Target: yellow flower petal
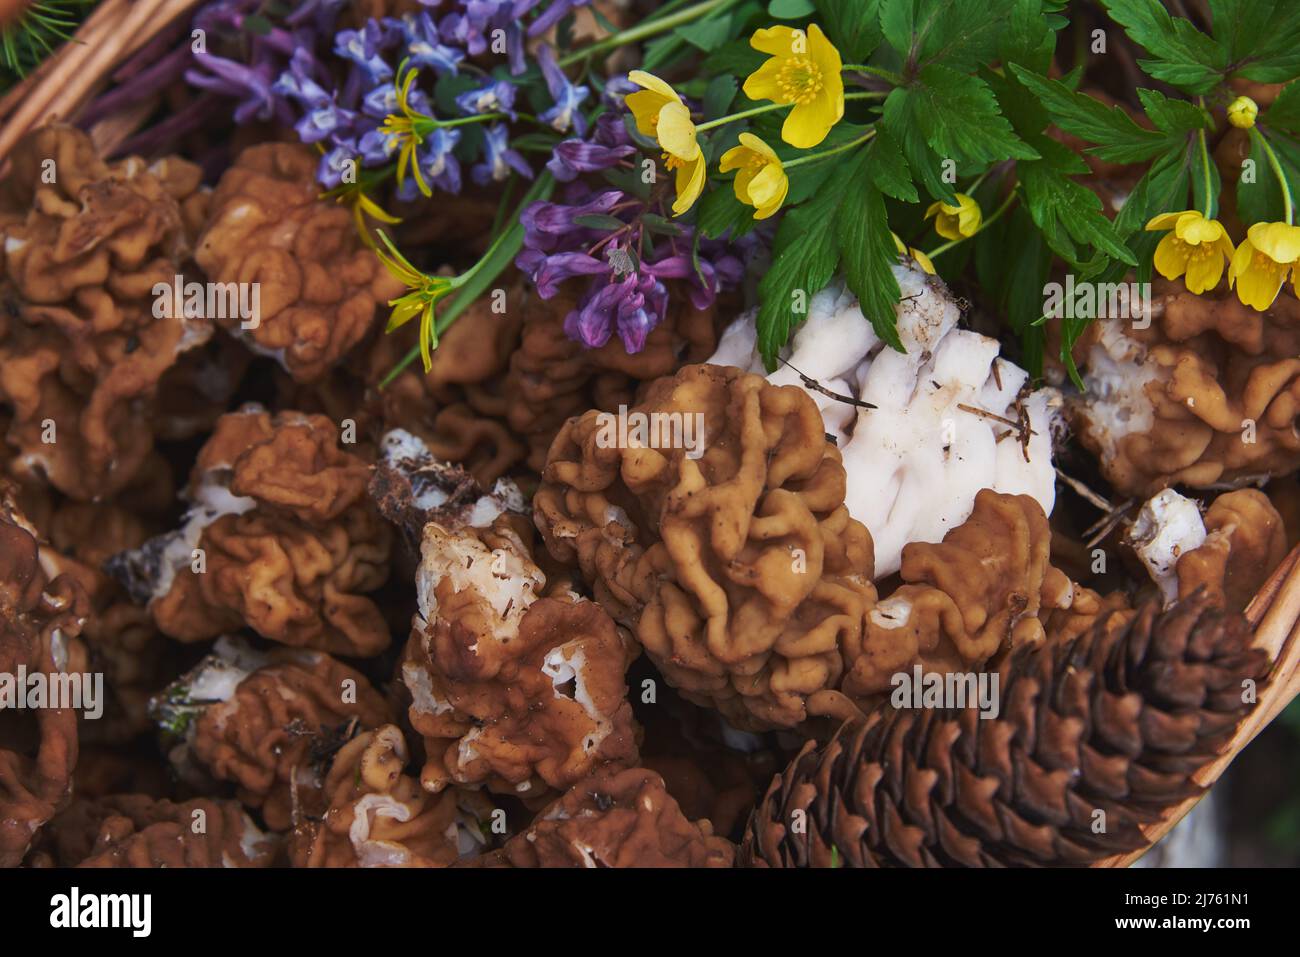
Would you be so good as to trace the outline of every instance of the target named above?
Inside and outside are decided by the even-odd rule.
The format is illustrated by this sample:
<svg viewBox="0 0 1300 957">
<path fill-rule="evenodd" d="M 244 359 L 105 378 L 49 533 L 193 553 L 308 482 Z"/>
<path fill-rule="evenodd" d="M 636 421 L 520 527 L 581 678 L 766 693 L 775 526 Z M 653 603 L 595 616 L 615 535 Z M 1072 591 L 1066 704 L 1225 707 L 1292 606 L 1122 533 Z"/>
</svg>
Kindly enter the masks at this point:
<svg viewBox="0 0 1300 957">
<path fill-rule="evenodd" d="M 1276 223 L 1257 223 L 1249 228 L 1248 236 L 1254 247 L 1278 263 L 1293 263 L 1300 259 L 1300 227 L 1278 222 Z"/>
<path fill-rule="evenodd" d="M 758 136 L 749 132 L 742 132 L 739 136 L 739 140 L 742 146 L 746 147 L 768 160 L 779 163 L 779 158 L 774 150 Z"/>
<path fill-rule="evenodd" d="M 671 85 L 654 75 L 643 70 L 634 70 L 629 72 L 628 79 L 645 90 L 657 93 L 666 100 L 672 100 L 679 99 L 678 95 Z"/>
<path fill-rule="evenodd" d="M 1185 278 L 1185 285 L 1191 293 L 1198 295 L 1217 286 L 1223 274 L 1225 259 L 1216 249 L 1209 252 L 1193 255 L 1189 258 Z"/>
<path fill-rule="evenodd" d="M 1225 232 L 1221 224 L 1215 220 L 1210 220 L 1198 213 L 1189 213 L 1179 218 L 1175 226 L 1175 235 L 1180 239 L 1192 245 L 1216 242 Z"/>
<path fill-rule="evenodd" d="M 684 160 L 690 160 L 701 153 L 696 138 L 696 128 L 690 117 L 690 110 L 680 101 L 666 104 L 660 112 L 657 123 L 657 138 L 660 145 L 668 152 Z"/>
<path fill-rule="evenodd" d="M 808 104 L 796 106 L 788 114 L 782 128 L 782 139 L 787 143 L 799 149 L 807 149 L 820 144 L 842 116 L 842 99 L 838 110 L 826 97 L 819 97 Z"/>
<path fill-rule="evenodd" d="M 930 257 L 920 250 L 913 248 L 909 250 L 912 257 L 921 267 L 923 271 L 930 275 L 936 275 L 936 270 Z"/>
<path fill-rule="evenodd" d="M 703 154 L 697 151 L 697 157 L 693 160 L 684 163 L 678 167 L 676 179 L 677 196 L 673 206 L 674 215 L 679 216 L 689 210 L 699 197 L 705 185 L 707 171 Z"/>
<path fill-rule="evenodd" d="M 1177 223 L 1180 217 L 1185 216 L 1187 211 L 1179 211 L 1159 214 L 1148 221 L 1145 227 L 1145 231 L 1158 231 L 1172 229 Z"/>
<path fill-rule="evenodd" d="M 787 57 L 808 52 L 808 35 L 802 30 L 780 25 L 757 30 L 750 39 L 751 48 L 775 57 Z"/>
<path fill-rule="evenodd" d="M 778 165 L 771 164 L 763 167 L 751 180 L 748 187 L 750 202 L 756 209 L 755 219 L 763 219 L 772 215 L 780 208 L 788 191 L 788 178 Z"/>
<path fill-rule="evenodd" d="M 743 85 L 743 93 L 752 100 L 770 100 L 774 102 L 785 102 L 779 80 L 784 64 L 782 59 L 774 57 L 768 60 L 746 79 Z"/>
<path fill-rule="evenodd" d="M 1167 279 L 1173 280 L 1183 275 L 1187 267 L 1189 253 L 1187 244 L 1178 239 L 1173 233 L 1169 233 L 1161 239 L 1155 251 L 1153 263 L 1158 272 Z"/>
</svg>

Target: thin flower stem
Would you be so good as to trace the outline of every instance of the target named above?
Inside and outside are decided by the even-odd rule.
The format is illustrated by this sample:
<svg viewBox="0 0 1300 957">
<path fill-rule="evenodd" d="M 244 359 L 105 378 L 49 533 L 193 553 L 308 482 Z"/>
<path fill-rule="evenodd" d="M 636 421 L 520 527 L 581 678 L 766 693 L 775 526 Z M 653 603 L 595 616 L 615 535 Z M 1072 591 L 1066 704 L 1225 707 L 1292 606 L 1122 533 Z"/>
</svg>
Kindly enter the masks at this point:
<svg viewBox="0 0 1300 957">
<path fill-rule="evenodd" d="M 873 127 L 861 136 L 849 142 L 825 151 L 801 157 L 783 164 L 784 168 L 788 169 L 824 159 L 852 149 L 866 142 L 876 135 L 876 131 Z"/>
<path fill-rule="evenodd" d="M 696 132 L 704 131 L 757 115 L 781 109 L 788 109 L 794 105 L 790 103 L 774 103 L 757 107 L 696 125 Z"/>
<path fill-rule="evenodd" d="M 1202 127 L 1197 131 L 1198 145 L 1205 188 L 1205 194 L 1202 213 L 1205 219 L 1212 219 L 1214 215 L 1213 179 L 1205 129 Z M 1203 111 L 1205 107 L 1204 97 L 1198 97 L 1198 104 Z"/>
<path fill-rule="evenodd" d="M 895 86 L 901 86 L 904 82 L 903 77 L 898 73 L 881 68 L 863 64 L 845 64 L 841 67 L 843 72 L 856 72 L 865 73 L 879 77 L 888 81 Z"/>
<path fill-rule="evenodd" d="M 754 116 L 782 109 L 788 109 L 796 105 L 792 103 L 772 103 L 698 124 L 695 128 L 697 132 L 704 131 Z M 880 98 L 888 94 L 874 92 L 857 92 L 844 95 L 845 101 Z"/>
<path fill-rule="evenodd" d="M 1277 156 L 1268 141 L 1256 127 L 1252 127 L 1248 132 L 1253 142 L 1263 150 L 1269 163 L 1270 168 L 1278 181 L 1282 192 L 1284 202 L 1285 222 L 1289 225 L 1293 225 L 1293 200 L 1289 184 Z"/>
<path fill-rule="evenodd" d="M 647 21 L 629 29 L 614 34 L 584 48 L 574 51 L 557 62 L 563 68 L 601 53 L 636 42 L 693 21 L 713 12 L 736 4 L 740 0 L 705 0 L 660 19 Z"/>
<path fill-rule="evenodd" d="M 925 254 L 932 259 L 947 251 L 960 243 L 977 235 L 1002 216 L 1017 199 L 1017 193 L 1014 189 L 998 208 L 988 218 L 983 220 L 978 228 L 970 236 L 948 241 Z"/>
</svg>

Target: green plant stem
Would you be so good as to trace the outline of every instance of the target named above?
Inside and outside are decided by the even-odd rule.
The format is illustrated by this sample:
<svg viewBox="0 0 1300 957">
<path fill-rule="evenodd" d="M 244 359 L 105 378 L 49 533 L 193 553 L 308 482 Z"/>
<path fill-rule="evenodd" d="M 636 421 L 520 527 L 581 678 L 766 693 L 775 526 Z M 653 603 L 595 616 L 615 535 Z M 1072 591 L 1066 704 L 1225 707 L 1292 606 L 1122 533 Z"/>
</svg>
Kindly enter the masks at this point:
<svg viewBox="0 0 1300 957">
<path fill-rule="evenodd" d="M 1294 213 L 1292 196 L 1289 184 L 1277 156 L 1265 137 L 1259 132 L 1258 128 L 1252 127 L 1249 131 L 1249 135 L 1254 143 L 1260 147 L 1265 154 L 1270 167 L 1280 186 L 1284 202 L 1285 223 L 1292 226 Z"/>
<path fill-rule="evenodd" d="M 563 68 L 609 50 L 634 43 L 693 21 L 708 14 L 735 4 L 739 0 L 705 0 L 657 20 L 650 20 L 605 38 L 582 49 L 574 51 L 557 62 Z"/>
<path fill-rule="evenodd" d="M 695 128 L 697 132 L 704 131 L 754 116 L 782 109 L 787 109 L 793 107 L 794 103 L 771 103 L 698 124 Z M 874 92 L 847 93 L 844 98 L 847 101 L 881 98 L 887 94 Z"/>
<path fill-rule="evenodd" d="M 487 288 L 509 266 L 523 241 L 523 227 L 519 222 L 519 213 L 533 202 L 549 197 L 555 186 L 555 181 L 549 173 L 542 173 L 516 207 L 512 225 L 497 236 L 483 256 L 465 273 L 458 277 L 456 284 L 458 291 L 448 307 L 435 321 L 435 336 L 440 336 Z M 380 382 L 378 389 L 382 390 L 421 356 L 418 342 Z"/>
<path fill-rule="evenodd" d="M 1201 159 L 1201 170 L 1205 186 L 1205 196 L 1202 213 L 1205 219 L 1212 219 L 1215 211 L 1213 192 L 1213 183 L 1210 160 L 1205 129 L 1202 127 L 1197 131 L 1198 147 Z M 1198 105 L 1203 112 L 1205 108 L 1204 97 L 1198 97 Z"/>
<path fill-rule="evenodd" d="M 903 77 L 899 74 L 885 69 L 864 64 L 845 64 L 841 67 L 843 72 L 857 72 L 870 74 L 886 80 L 895 86 L 901 86 L 905 83 Z"/>
<path fill-rule="evenodd" d="M 870 140 L 877 133 L 873 127 L 861 136 L 845 144 L 817 153 L 804 156 L 783 164 L 784 169 L 789 169 L 824 159 L 852 149 Z"/>
<path fill-rule="evenodd" d="M 963 237 L 948 241 L 925 254 L 933 259 L 957 245 L 977 235 L 998 219 L 1007 211 L 1017 198 L 1017 193 L 1014 189 L 1002 203 L 988 218 L 983 220 L 978 228 L 968 237 Z"/>
</svg>

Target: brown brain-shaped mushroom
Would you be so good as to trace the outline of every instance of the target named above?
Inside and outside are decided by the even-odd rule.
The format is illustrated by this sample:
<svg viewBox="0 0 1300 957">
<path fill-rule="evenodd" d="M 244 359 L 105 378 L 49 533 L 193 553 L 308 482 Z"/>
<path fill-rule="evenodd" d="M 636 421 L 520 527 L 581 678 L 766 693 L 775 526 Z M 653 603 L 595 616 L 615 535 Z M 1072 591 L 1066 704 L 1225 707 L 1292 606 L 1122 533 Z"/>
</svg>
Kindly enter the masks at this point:
<svg viewBox="0 0 1300 957">
<path fill-rule="evenodd" d="M 166 728 L 184 735 L 189 752 L 180 759 L 194 758 L 217 780 L 234 782 L 240 803 L 259 810 L 269 829 L 282 832 L 291 826 L 293 810 L 319 815 L 323 770 L 333 749 L 358 730 L 375 729 L 391 719 L 389 706 L 362 674 L 321 652 L 282 648 L 260 654 L 242 643 L 220 639 L 212 653 L 155 701 L 155 712 Z"/>
<path fill-rule="evenodd" d="M 0 193 L 0 303 L 0 403 L 14 410 L 5 438 L 18 452 L 9 469 L 26 480 L 48 482 L 75 499 L 97 499 L 118 493 L 155 461 L 153 415 L 159 383 L 185 353 L 212 338 L 212 326 L 202 319 L 155 308 L 173 300 L 153 293 L 158 283 L 169 289 L 186 270 L 191 242 L 187 224 L 203 201 L 198 167 L 173 157 L 148 165 L 134 157 L 109 165 L 100 160 L 85 133 L 66 127 L 47 127 L 26 136 L 14 150 L 12 171 Z"/>
<path fill-rule="evenodd" d="M 309 147 L 272 142 L 245 148 L 223 175 L 212 196 L 210 219 L 198 242 L 195 259 L 213 283 L 258 283 L 260 315 L 254 320 L 226 319 L 225 325 L 246 340 L 255 351 L 275 357 L 299 382 L 318 379 L 358 343 L 374 325 L 380 305 L 399 294 L 401 287 L 363 243 L 346 208 L 320 199 L 314 177 L 318 161 Z"/>
<path fill-rule="evenodd" d="M 1001 494 L 985 489 L 977 494 L 971 516 L 937 543 L 911 543 L 902 550 L 901 585 L 870 610 L 862 649 L 848 657 L 842 690 L 852 698 L 869 698 L 889 690 L 892 676 L 920 664 L 926 671 L 963 671 L 980 668 L 989 660 L 1020 645 L 1038 643 L 1046 637 L 1045 620 L 1057 633 L 1084 627 L 1103 609 L 1098 595 L 1076 585 L 1050 563 L 1051 529 L 1040 505 L 1030 496 Z"/>
<path fill-rule="evenodd" d="M 410 755 L 401 732 L 395 725 L 386 725 L 353 738 L 338 751 L 325 781 L 328 809 L 322 818 L 301 820 L 295 829 L 291 845 L 291 861 L 298 867 L 446 867 L 479 850 L 485 841 L 484 826 L 493 808 L 479 793 L 451 787 L 434 796 L 420 787 L 416 778 L 404 773 Z"/>
<path fill-rule="evenodd" d="M 409 715 L 412 727 L 423 736 L 427 758 L 421 776 L 423 787 L 436 792 L 450 785 L 480 785 L 527 799 L 567 787 L 602 764 L 633 764 L 638 753 L 624 674 L 636 651 L 599 604 L 570 595 L 539 598 L 546 579 L 505 515 L 485 527 L 448 523 L 438 515 L 424 527 L 417 584 L 420 605 L 400 673 L 412 699 Z"/>
<path fill-rule="evenodd" d="M 56 559 L 44 552 L 35 530 L 13 503 L 14 489 L 8 482 L 0 484 L 0 700 L 5 704 L 0 713 L 0 866 L 15 866 L 21 861 L 38 830 L 68 799 L 78 751 L 77 716 L 72 707 L 46 696 L 34 700 L 27 695 L 34 679 L 53 693 L 56 677 L 86 673 L 86 654 L 78 637 L 90 608 L 86 593 L 73 575 L 58 572 Z"/>
<path fill-rule="evenodd" d="M 1156 282 L 1149 328 L 1115 320 L 1095 322 L 1075 350 L 1084 365 L 1085 393 L 1070 404 L 1070 413 L 1081 442 L 1098 455 L 1104 476 L 1124 495 L 1146 495 L 1177 483 L 1199 488 L 1241 484 L 1294 471 L 1300 462 L 1300 302 L 1284 292 L 1264 314 L 1239 302 L 1225 286 L 1197 297 L 1178 284 Z"/>
<path fill-rule="evenodd" d="M 567 423 L 553 445 L 534 506 L 539 529 L 556 560 L 578 563 L 599 601 L 634 632 L 666 679 L 694 702 L 715 705 L 736 727 L 790 727 L 808 717 L 811 698 L 837 686 L 845 653 L 861 644 L 864 615 L 874 600 L 871 536 L 844 508 L 845 474 L 837 448 L 826 440 L 819 409 L 802 389 L 770 385 L 761 377 L 728 367 L 699 365 L 657 381 L 627 418 L 627 435 L 620 433 L 618 418 L 592 411 Z M 637 435 L 636 425 L 669 431 Z"/>
<path fill-rule="evenodd" d="M 598 349 L 588 349 L 566 336 L 563 321 L 578 303 L 562 294 L 549 301 L 530 294 L 523 302 L 523 327 L 518 348 L 511 357 L 509 372 L 504 381 L 505 415 L 511 430 L 528 444 L 528 465 L 539 473 L 544 467 L 551 442 L 568 418 L 592 408 L 613 412 L 620 403 L 632 403 L 638 385 L 672 373 L 684 362 L 701 362 L 713 353 L 718 341 L 718 323 L 715 309 L 696 310 L 679 288 L 670 299 L 669 313 L 650 333 L 642 351 L 629 355 L 617 336 Z"/>
<path fill-rule="evenodd" d="M 1187 598 L 1204 586 L 1213 605 L 1233 611 L 1243 610 L 1287 553 L 1286 529 L 1281 516 L 1264 493 L 1253 489 L 1243 489 L 1224 494 L 1215 499 L 1203 516 L 1207 537 L 1200 547 L 1184 554 L 1177 562 L 1178 598 Z"/>
<path fill-rule="evenodd" d="M 112 559 L 112 569 L 138 602 L 147 604 L 161 632 L 183 641 L 201 641 L 248 626 L 273 642 L 353 656 L 372 656 L 388 645 L 390 637 L 380 611 L 366 593 L 381 587 L 387 576 L 391 533 L 365 495 L 369 467 L 358 457 L 338 447 L 339 431 L 329 419 L 289 412 L 272 415 L 253 405 L 222 417 L 211 439 L 201 450 L 189 485 L 191 508 L 182 527 Z"/>
<path fill-rule="evenodd" d="M 724 838 L 715 835 L 709 820 L 688 821 L 656 772 L 641 768 L 603 771 L 579 783 L 542 812 L 525 831 L 509 840 L 501 849 L 469 862 L 473 866 L 534 868 L 549 867 L 694 867 L 727 868 L 733 865 L 736 848 Z"/>
<path fill-rule="evenodd" d="M 275 836 L 263 833 L 236 801 L 201 798 L 181 803 L 151 797 L 142 793 L 109 796 L 94 801 L 78 800 L 52 822 L 33 863 L 64 867 L 139 868 L 218 867 L 267 867 L 273 865 L 279 844 Z"/>
</svg>

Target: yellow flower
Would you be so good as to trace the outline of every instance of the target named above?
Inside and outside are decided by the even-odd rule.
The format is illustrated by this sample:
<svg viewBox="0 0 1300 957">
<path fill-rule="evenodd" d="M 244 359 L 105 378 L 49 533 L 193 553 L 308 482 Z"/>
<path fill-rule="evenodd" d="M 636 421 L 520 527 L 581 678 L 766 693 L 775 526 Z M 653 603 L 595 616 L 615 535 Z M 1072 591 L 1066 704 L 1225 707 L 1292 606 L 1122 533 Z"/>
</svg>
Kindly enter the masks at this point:
<svg viewBox="0 0 1300 957">
<path fill-rule="evenodd" d="M 400 72 L 394 81 L 401 115 L 389 114 L 378 129 L 389 139 L 397 140 L 399 151 L 396 167 L 396 177 L 399 188 L 403 185 L 407 168 L 412 172 L 420 192 L 427 197 L 432 195 L 432 191 L 423 178 L 416 155 L 416 149 L 423 141 L 422 125 L 433 119 L 412 108 L 409 102 L 409 94 L 418 73 L 416 69 L 410 69 L 403 76 Z"/>
<path fill-rule="evenodd" d="M 844 93 L 841 56 L 815 23 L 806 31 L 780 26 L 757 30 L 750 41 L 752 47 L 772 57 L 745 80 L 743 91 L 751 99 L 794 105 L 785 120 L 781 135 L 784 142 L 801 149 L 811 148 L 822 142 L 844 113 Z"/>
<path fill-rule="evenodd" d="M 936 271 L 931 259 L 922 251 L 915 248 L 908 248 L 897 234 L 890 232 L 900 256 L 909 256 L 914 259 L 927 274 L 935 275 Z"/>
<path fill-rule="evenodd" d="M 982 212 L 977 202 L 971 197 L 962 193 L 954 193 L 959 205 L 954 206 L 941 202 L 933 202 L 926 211 L 926 218 L 935 217 L 935 230 L 943 238 L 954 241 L 973 236 L 980 228 L 982 221 Z"/>
<path fill-rule="evenodd" d="M 1200 294 L 1215 287 L 1222 276 L 1225 262 L 1233 259 L 1234 247 L 1225 228 L 1216 220 L 1207 219 L 1197 210 L 1159 214 L 1146 223 L 1146 231 L 1171 230 L 1159 243 L 1154 254 L 1154 266 L 1161 275 L 1172 280 L 1184 275 L 1186 288 L 1194 294 Z"/>
<path fill-rule="evenodd" d="M 698 144 L 695 125 L 685 104 L 669 84 L 647 72 L 636 70 L 628 73 L 628 79 L 644 89 L 628 95 L 625 100 L 634 117 L 638 131 L 646 136 L 653 137 L 664 150 L 664 158 L 667 169 L 675 172 L 677 198 L 673 205 L 674 215 L 681 215 L 691 208 L 702 192 L 706 181 L 707 170 L 705 158 Z"/>
<path fill-rule="evenodd" d="M 740 144 L 724 153 L 721 158 L 720 169 L 724 173 L 734 169 L 739 170 L 734 182 L 735 196 L 743 203 L 755 207 L 754 219 L 761 220 L 770 217 L 781 207 L 787 195 L 789 183 L 781 161 L 774 151 L 761 138 L 744 131 L 739 137 Z"/>
<path fill-rule="evenodd" d="M 1239 96 L 1227 106 L 1227 119 L 1232 126 L 1242 129 L 1249 129 L 1255 126 L 1259 110 L 1257 103 L 1251 98 L 1247 96 Z"/>
<path fill-rule="evenodd" d="M 1300 227 L 1278 222 L 1274 223 L 1257 223 L 1249 228 L 1247 238 L 1237 248 L 1229 269 L 1229 286 L 1235 285 L 1240 301 L 1262 313 L 1272 305 L 1289 273 L 1294 282 L 1296 264 L 1300 257 Z"/>
<path fill-rule="evenodd" d="M 338 204 L 345 204 L 349 207 L 359 236 L 364 244 L 372 249 L 376 248 L 366 221 L 367 217 L 385 224 L 401 223 L 401 219 L 389 213 L 365 193 L 364 183 L 340 184 L 340 186 L 321 194 L 322 199 L 333 198 Z"/>
<path fill-rule="evenodd" d="M 413 291 L 388 302 L 393 308 L 385 332 L 391 332 L 405 324 L 418 314 L 421 318 L 419 332 L 419 345 L 425 372 L 431 370 L 431 351 L 439 344 L 435 320 L 435 306 L 438 301 L 463 283 L 463 279 L 428 275 L 411 264 L 400 252 L 384 232 L 378 231 L 379 236 L 387 250 L 376 249 L 376 254 L 389 273 Z"/>
</svg>

